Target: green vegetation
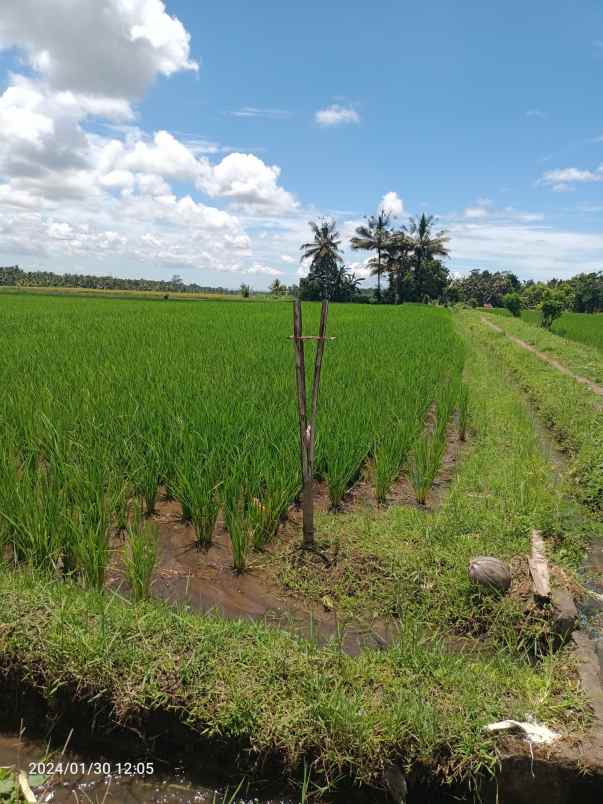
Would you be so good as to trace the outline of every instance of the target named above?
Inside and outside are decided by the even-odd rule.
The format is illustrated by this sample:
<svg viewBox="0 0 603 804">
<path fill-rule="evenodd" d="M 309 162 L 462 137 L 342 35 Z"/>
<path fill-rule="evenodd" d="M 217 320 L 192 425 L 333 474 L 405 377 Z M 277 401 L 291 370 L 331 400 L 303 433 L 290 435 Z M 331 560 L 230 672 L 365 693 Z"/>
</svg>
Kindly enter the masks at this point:
<svg viewBox="0 0 603 804">
<path fill-rule="evenodd" d="M 595 315 L 579 313 L 563 312 L 561 316 L 552 323 L 551 332 L 561 337 L 603 350 L 603 315 L 599 314 Z M 535 310 L 523 310 L 522 319 L 533 324 L 540 324 L 540 313 Z"/>
<path fill-rule="evenodd" d="M 151 585 L 157 560 L 157 548 L 158 536 L 153 523 L 137 521 L 134 527 L 128 529 L 128 550 L 124 561 L 126 576 L 135 601 L 143 600 L 150 597 Z"/>
<path fill-rule="evenodd" d="M 487 270 L 474 269 L 466 276 L 450 281 L 446 295 L 451 302 L 463 302 L 471 306 L 481 306 L 504 307 L 504 296 L 511 293 L 519 293 L 522 309 L 541 309 L 543 301 L 547 298 L 561 304 L 562 309 L 580 313 L 590 313 L 603 312 L 603 271 L 595 272 L 587 274 L 583 273 L 566 280 L 552 279 L 545 283 L 528 280 L 522 283 L 514 273 L 506 271 L 491 272 Z"/>
<path fill-rule="evenodd" d="M 318 542 L 329 563 L 293 550 L 285 539 L 270 542 L 300 485 L 289 305 L 276 304 L 168 305 L 90 300 L 0 297 L 6 327 L 0 414 L 6 424 L 0 436 L 0 538 L 6 562 L 0 568 L 0 669 L 30 681 L 49 699 L 93 701 L 119 721 L 142 729 L 157 711 L 171 714 L 203 739 L 232 746 L 243 771 L 252 771 L 263 758 L 277 758 L 289 776 L 329 786 L 350 775 L 356 782 L 379 783 L 383 769 L 394 760 L 408 773 L 418 766 L 444 782 L 469 781 L 497 767 L 496 739 L 483 730 L 490 721 L 528 716 L 576 736 L 589 721 L 568 648 L 554 649 L 547 611 L 528 608 L 519 588 L 504 596 L 480 593 L 467 577 L 468 560 L 484 553 L 514 562 L 529 551 L 529 531 L 537 526 L 568 567 L 579 562 L 584 542 L 581 514 L 554 479 L 518 385 L 524 386 L 521 350 L 483 325 L 477 313 L 453 313 L 428 306 L 333 306 L 318 423 L 317 463 L 336 507 L 368 458 L 375 469 L 375 492 L 381 500 L 402 469 L 412 479 L 419 503 L 436 474 L 454 411 L 468 444 L 445 497 L 434 511 L 416 505 L 317 515 Z M 282 591 L 310 606 L 329 598 L 339 625 L 334 639 L 324 645 L 263 623 L 194 614 L 184 605 L 171 607 L 152 599 L 151 578 L 156 559 L 154 536 L 146 527 L 160 487 L 181 502 L 184 515 L 205 535 L 218 504 L 231 537 L 235 571 L 244 571 L 253 547 L 267 548 L 261 559 Z M 596 460 L 586 452 L 587 435 L 603 424 L 585 389 L 556 384 L 551 367 L 532 368 L 534 399 L 549 385 L 543 410 L 576 455 L 584 502 L 595 511 Z M 135 593 L 127 600 L 102 588 L 109 530 L 126 528 L 126 574 Z M 389 621 L 394 637 L 387 650 L 346 655 L 342 648 L 348 623 Z M 307 331 L 317 331 L 318 306 L 305 306 Z M 500 361 L 520 380 L 510 383 Z M 510 318 L 502 322 L 534 330 Z"/>
<path fill-rule="evenodd" d="M 184 283 L 180 276 L 176 275 L 170 280 L 154 280 L 121 278 L 110 276 L 99 276 L 76 274 L 57 274 L 47 271 L 24 271 L 17 266 L 0 268 L 0 287 L 8 286 L 35 288 L 49 288 L 116 291 L 126 291 L 186 294 L 237 295 L 238 291 L 220 287 L 214 288 Z"/>
<path fill-rule="evenodd" d="M 519 384 L 529 395 L 545 421 L 554 431 L 559 441 L 572 457 L 570 477 L 575 497 L 599 518 L 603 520 L 603 443 L 601 437 L 603 430 L 603 406 L 600 399 L 589 389 L 578 383 L 574 379 L 552 369 L 535 355 L 516 346 L 512 341 L 487 329 L 474 314 L 464 314 L 474 319 L 475 332 L 512 372 Z M 567 368 L 599 381 L 603 376 L 603 357 L 599 352 L 560 339 L 542 330 L 536 330 L 526 323 L 510 319 L 503 319 L 504 329 L 528 341 L 530 333 L 539 333 L 536 343 L 537 348 L 559 358 Z"/>
<path fill-rule="evenodd" d="M 336 228 L 335 221 L 323 219 L 318 223 L 311 221 L 310 226 L 313 236 L 312 241 L 303 244 L 300 248 L 302 255 L 301 259 L 309 262 L 309 272 L 307 277 L 301 278 L 298 297 L 303 300 L 330 300 L 340 302 L 353 300 L 358 294 L 358 285 L 360 281 L 346 270 L 341 252 L 341 244 L 340 235 Z"/>
<path fill-rule="evenodd" d="M 515 317 L 521 317 L 521 296 L 516 292 L 508 292 L 502 298 L 502 303 L 505 309 L 506 309 Z"/>
<path fill-rule="evenodd" d="M 539 307 L 541 315 L 540 325 L 546 329 L 550 330 L 554 321 L 560 317 L 563 311 L 563 304 L 561 300 L 558 296 L 547 290 L 543 295 L 542 301 Z"/>
<path fill-rule="evenodd" d="M 271 304 L 177 305 L 31 298 L 0 298 L 6 326 L 5 348 L 0 359 L 5 390 L 0 399 L 0 411 L 5 425 L 0 436 L 0 543 L 9 546 L 17 560 L 78 574 L 89 586 L 102 587 L 108 556 L 108 535 L 115 526 L 125 527 L 134 509 L 151 516 L 161 487 L 181 502 L 184 518 L 194 524 L 200 547 L 209 545 L 220 507 L 227 509 L 230 534 L 237 546 L 237 568 L 242 570 L 247 546 L 262 547 L 274 536 L 279 520 L 301 489 L 289 306 Z M 338 505 L 368 457 L 373 457 L 381 498 L 402 468 L 443 380 L 454 406 L 464 354 L 450 314 L 438 308 L 410 307 L 402 318 L 394 308 L 378 312 L 365 307 L 338 307 L 331 317 L 334 342 L 328 346 L 318 425 L 316 467 L 328 486 L 333 507 Z M 318 307 L 308 307 L 306 326 L 316 330 Z"/>
<path fill-rule="evenodd" d="M 550 357 L 555 358 L 574 373 L 588 378 L 600 384 L 603 383 L 603 352 L 596 347 L 597 332 L 603 323 L 603 317 L 599 315 L 592 315 L 564 313 L 561 318 L 554 322 L 550 332 L 539 325 L 541 314 L 537 311 L 523 311 L 521 319 L 511 318 L 507 311 L 493 310 L 487 312 L 496 315 L 496 324 L 501 327 L 508 333 L 523 340 Z M 566 323 L 578 333 L 589 334 L 593 338 L 584 338 L 593 341 L 589 344 L 579 342 L 579 338 L 571 339 L 559 336 L 557 332 L 558 327 L 563 327 Z"/>
</svg>

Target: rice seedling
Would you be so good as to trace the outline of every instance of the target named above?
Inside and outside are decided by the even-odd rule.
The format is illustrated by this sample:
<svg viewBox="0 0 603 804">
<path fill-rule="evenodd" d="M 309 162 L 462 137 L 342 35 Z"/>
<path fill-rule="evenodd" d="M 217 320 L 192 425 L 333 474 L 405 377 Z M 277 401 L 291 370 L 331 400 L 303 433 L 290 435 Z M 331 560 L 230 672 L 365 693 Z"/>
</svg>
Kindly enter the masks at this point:
<svg viewBox="0 0 603 804">
<path fill-rule="evenodd" d="M 73 554 L 78 572 L 85 586 L 92 588 L 101 589 L 104 584 L 106 569 L 109 557 L 109 544 L 107 531 L 100 522 L 95 524 L 87 522 L 85 517 L 80 512 L 74 515 L 72 526 L 75 531 L 73 541 Z"/>
<path fill-rule="evenodd" d="M 151 521 L 142 522 L 138 521 L 128 529 L 127 545 L 124 560 L 125 574 L 132 592 L 133 599 L 137 602 L 146 599 L 150 596 L 150 591 L 158 555 L 158 535 L 156 526 Z"/>
<path fill-rule="evenodd" d="M 440 466 L 445 444 L 436 434 L 425 433 L 416 441 L 409 463 L 409 478 L 413 487 L 418 505 L 425 505 L 426 497 Z"/>
<path fill-rule="evenodd" d="M 231 489 L 224 500 L 224 522 L 229 534 L 232 551 L 234 571 L 239 574 L 245 572 L 247 565 L 248 553 L 254 539 L 254 533 L 253 515 L 249 515 L 255 504 L 251 499 L 237 496 Z"/>
<path fill-rule="evenodd" d="M 178 468 L 174 485 L 174 492 L 182 507 L 183 519 L 192 523 L 195 530 L 197 544 L 201 547 L 210 547 L 220 506 L 218 494 L 220 483 L 217 479 L 212 457 L 201 460 L 190 459 L 185 466 Z"/>
</svg>

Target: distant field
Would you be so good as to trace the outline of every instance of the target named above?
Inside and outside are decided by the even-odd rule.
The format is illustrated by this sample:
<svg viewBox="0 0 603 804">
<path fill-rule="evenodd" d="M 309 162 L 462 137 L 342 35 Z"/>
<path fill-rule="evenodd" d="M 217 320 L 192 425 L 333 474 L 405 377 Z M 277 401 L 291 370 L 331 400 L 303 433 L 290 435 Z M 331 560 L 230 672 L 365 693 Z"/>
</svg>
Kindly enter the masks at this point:
<svg viewBox="0 0 603 804">
<path fill-rule="evenodd" d="M 603 314 L 590 314 L 565 312 L 553 325 L 552 330 L 557 335 L 603 350 Z M 540 313 L 535 310 L 527 310 L 522 313 L 522 319 L 530 323 L 537 325 L 540 319 Z"/>
<path fill-rule="evenodd" d="M 64 296 L 72 297 L 77 296 L 134 299 L 138 298 L 150 300 L 163 300 L 167 295 L 170 300 L 209 300 L 240 301 L 244 298 L 238 294 L 206 293 L 192 293 L 188 292 L 168 293 L 161 291 L 129 290 L 111 289 L 83 288 L 53 287 L 23 286 L 0 286 L 0 293 L 8 295 L 18 294 Z M 270 294 L 255 294 L 250 300 L 266 299 L 271 298 Z"/>
</svg>

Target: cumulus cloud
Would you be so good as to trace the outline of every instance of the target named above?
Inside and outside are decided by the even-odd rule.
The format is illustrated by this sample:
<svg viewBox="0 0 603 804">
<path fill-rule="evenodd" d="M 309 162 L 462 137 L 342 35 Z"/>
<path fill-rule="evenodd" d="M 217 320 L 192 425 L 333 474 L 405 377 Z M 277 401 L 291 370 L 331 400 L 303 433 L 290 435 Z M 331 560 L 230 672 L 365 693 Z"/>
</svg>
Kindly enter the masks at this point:
<svg viewBox="0 0 603 804">
<path fill-rule="evenodd" d="M 398 217 L 404 214 L 404 205 L 402 200 L 396 193 L 392 191 L 385 194 L 379 205 L 379 209 L 395 217 Z"/>
<path fill-rule="evenodd" d="M 55 89 L 108 98 L 140 98 L 157 75 L 169 76 L 181 70 L 198 70 L 198 65 L 190 56 L 190 37 L 180 20 L 169 15 L 162 0 L 21 0 L 7 0 L 0 13 L 0 47 L 17 47 L 24 52 L 31 67 Z"/>
<path fill-rule="evenodd" d="M 298 206 L 293 196 L 279 185 L 280 169 L 250 154 L 233 153 L 214 162 L 222 147 L 200 139 L 183 140 L 165 129 L 149 134 L 133 125 L 132 103 L 142 96 L 156 77 L 198 68 L 190 56 L 189 36 L 180 21 L 170 15 L 159 0 L 22 0 L 5 4 L 0 8 L 0 49 L 16 46 L 32 69 L 32 75 L 10 74 L 0 100 L 0 248 L 5 254 L 42 256 L 53 259 L 129 259 L 151 266 L 163 265 L 241 272 L 254 257 L 251 240 L 237 211 L 251 219 L 260 215 L 282 216 Z M 226 210 L 193 198 L 194 193 L 225 202 Z M 270 275 L 270 270 L 256 259 L 252 270 Z M 105 123 L 99 134 L 98 121 Z"/>
<path fill-rule="evenodd" d="M 281 170 L 277 165 L 269 166 L 253 154 L 233 153 L 227 156 L 218 164 L 214 166 L 209 175 L 205 175 L 200 178 L 200 184 L 210 197 L 225 197 L 248 210 L 256 208 L 284 212 L 295 208 L 297 203 L 291 194 L 277 185 Z"/>
<path fill-rule="evenodd" d="M 315 114 L 315 120 L 318 125 L 322 127 L 329 127 L 352 124 L 359 124 L 360 117 L 356 110 L 351 107 L 345 107 L 334 103 L 333 105 L 317 111 Z"/>
</svg>

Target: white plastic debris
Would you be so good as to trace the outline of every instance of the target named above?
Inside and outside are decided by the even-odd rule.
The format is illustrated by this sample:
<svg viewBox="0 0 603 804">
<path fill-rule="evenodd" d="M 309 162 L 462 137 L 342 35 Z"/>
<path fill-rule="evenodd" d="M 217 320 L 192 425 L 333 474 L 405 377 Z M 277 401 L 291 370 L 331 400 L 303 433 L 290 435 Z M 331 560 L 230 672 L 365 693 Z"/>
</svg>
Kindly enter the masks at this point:
<svg viewBox="0 0 603 804">
<path fill-rule="evenodd" d="M 498 732 L 521 733 L 530 743 L 539 744 L 550 744 L 561 736 L 544 725 L 533 722 L 521 722 L 514 720 L 505 720 L 499 722 L 488 724 L 484 729 L 490 732 Z"/>
</svg>

